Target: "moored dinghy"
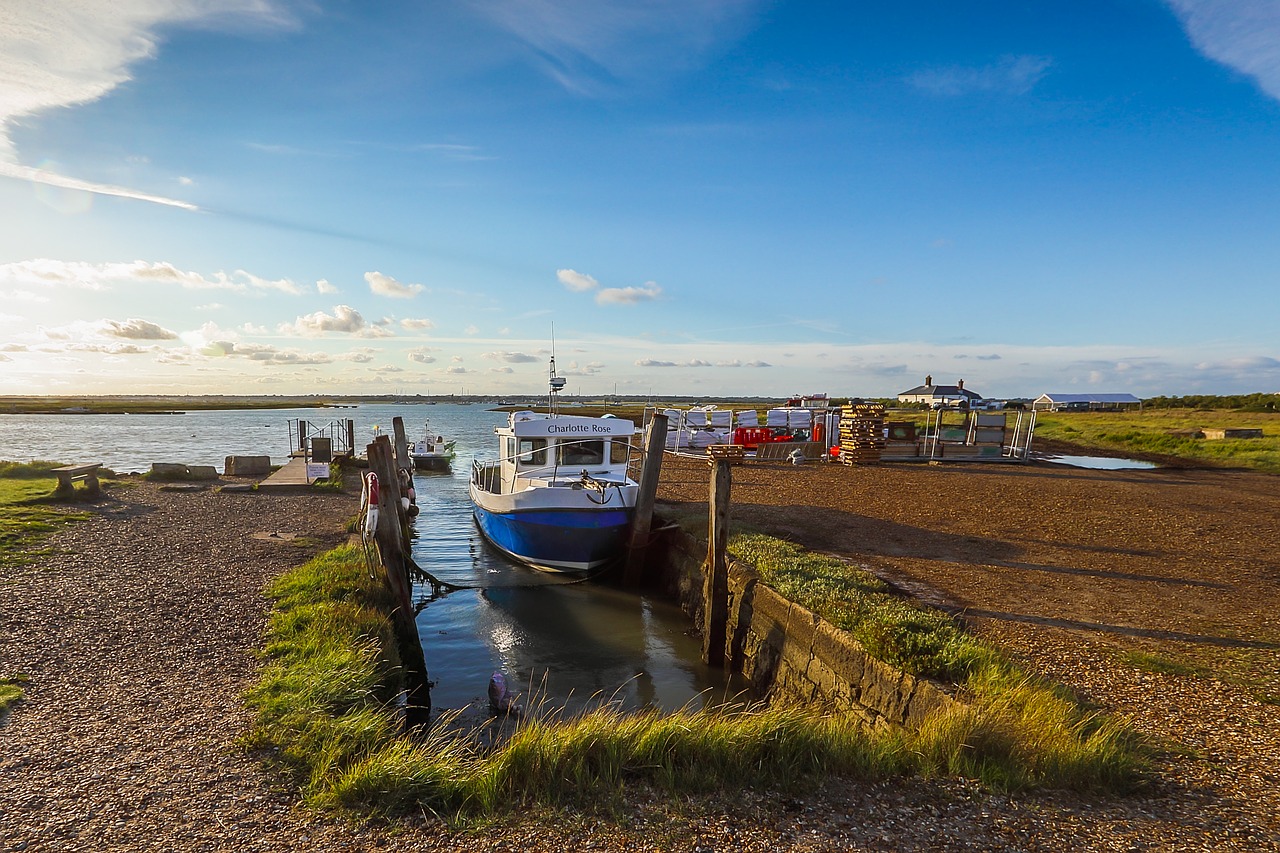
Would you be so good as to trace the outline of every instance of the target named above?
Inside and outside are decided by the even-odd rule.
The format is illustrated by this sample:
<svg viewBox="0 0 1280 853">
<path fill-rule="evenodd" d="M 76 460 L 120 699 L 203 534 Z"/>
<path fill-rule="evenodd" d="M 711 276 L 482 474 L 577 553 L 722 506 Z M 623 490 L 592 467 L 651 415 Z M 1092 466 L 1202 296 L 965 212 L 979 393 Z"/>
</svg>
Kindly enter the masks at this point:
<svg viewBox="0 0 1280 853">
<path fill-rule="evenodd" d="M 639 486 L 629 475 L 630 441 L 636 430 L 633 422 L 608 415 L 597 417 L 558 414 L 555 395 L 565 380 L 555 376 L 554 357 L 551 362 L 551 402 L 547 413 L 511 412 L 507 424 L 495 428 L 499 449 L 498 461 L 474 463 L 469 491 L 477 524 L 487 539 L 511 557 L 541 570 L 560 572 L 588 572 L 619 558 L 626 547 Z"/>
</svg>

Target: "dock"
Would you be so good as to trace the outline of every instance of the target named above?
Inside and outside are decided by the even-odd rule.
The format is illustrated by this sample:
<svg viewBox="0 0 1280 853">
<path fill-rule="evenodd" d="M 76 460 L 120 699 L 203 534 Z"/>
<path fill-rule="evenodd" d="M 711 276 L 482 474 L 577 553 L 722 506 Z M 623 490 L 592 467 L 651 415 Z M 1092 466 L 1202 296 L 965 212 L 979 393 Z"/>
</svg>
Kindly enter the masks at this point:
<svg viewBox="0 0 1280 853">
<path fill-rule="evenodd" d="M 321 463 L 317 466 L 313 465 L 313 470 L 308 471 L 308 462 L 302 458 L 291 458 L 286 464 L 258 484 L 258 490 L 275 491 L 288 490 L 308 487 L 318 480 L 328 476 L 328 465 Z M 318 475 L 313 476 L 318 468 L 323 468 L 323 477 Z"/>
</svg>

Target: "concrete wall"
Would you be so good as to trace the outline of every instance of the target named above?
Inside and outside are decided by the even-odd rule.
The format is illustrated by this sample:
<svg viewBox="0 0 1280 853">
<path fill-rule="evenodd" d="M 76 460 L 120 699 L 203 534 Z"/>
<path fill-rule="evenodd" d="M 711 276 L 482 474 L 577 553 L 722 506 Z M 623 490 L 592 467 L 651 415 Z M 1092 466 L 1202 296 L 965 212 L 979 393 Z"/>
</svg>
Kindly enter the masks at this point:
<svg viewBox="0 0 1280 853">
<path fill-rule="evenodd" d="M 749 680 L 757 696 L 776 703 L 816 705 L 830 711 L 853 714 L 874 727 L 918 727 L 926 717 L 956 702 L 935 683 L 906 674 L 871 657 L 847 632 L 837 629 L 807 609 L 787 600 L 763 582 L 753 568 L 732 559 L 729 568 L 730 599 L 728 630 L 732 667 Z M 684 610 L 700 625 L 702 617 L 702 569 L 707 553 L 707 544 L 678 530 L 667 535 L 663 582 L 668 592 L 678 598 Z"/>
</svg>

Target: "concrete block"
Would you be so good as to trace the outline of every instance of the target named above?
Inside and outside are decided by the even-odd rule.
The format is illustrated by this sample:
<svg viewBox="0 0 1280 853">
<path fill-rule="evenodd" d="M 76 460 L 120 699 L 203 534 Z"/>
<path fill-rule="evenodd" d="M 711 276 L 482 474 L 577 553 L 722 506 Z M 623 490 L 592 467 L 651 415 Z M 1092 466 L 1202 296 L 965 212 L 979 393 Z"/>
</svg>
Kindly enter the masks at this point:
<svg viewBox="0 0 1280 853">
<path fill-rule="evenodd" d="M 182 463 L 167 463 L 153 462 L 150 473 L 152 477 L 163 478 L 167 477 L 174 478 L 185 478 L 187 475 L 187 466 Z"/>
<path fill-rule="evenodd" d="M 271 472 L 271 465 L 270 456 L 225 456 L 224 470 L 227 476 L 265 476 Z"/>
<path fill-rule="evenodd" d="M 219 475 L 215 467 L 210 465 L 197 465 L 193 466 L 187 466 L 187 472 L 189 477 L 198 480 L 214 480 L 218 479 Z"/>
</svg>

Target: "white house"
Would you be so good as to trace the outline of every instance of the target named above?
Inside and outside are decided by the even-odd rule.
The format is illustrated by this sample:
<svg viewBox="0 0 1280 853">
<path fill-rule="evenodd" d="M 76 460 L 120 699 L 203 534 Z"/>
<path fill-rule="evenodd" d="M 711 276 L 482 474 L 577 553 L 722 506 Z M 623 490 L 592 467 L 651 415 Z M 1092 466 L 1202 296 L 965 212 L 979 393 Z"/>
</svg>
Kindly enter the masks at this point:
<svg viewBox="0 0 1280 853">
<path fill-rule="evenodd" d="M 964 388 L 964 381 L 959 379 L 955 385 L 934 385 L 931 375 L 925 377 L 924 384 L 898 394 L 897 398 L 900 403 L 923 403 L 933 407 L 955 407 L 964 404 L 971 408 L 978 408 L 984 399 L 979 394 Z"/>
</svg>

